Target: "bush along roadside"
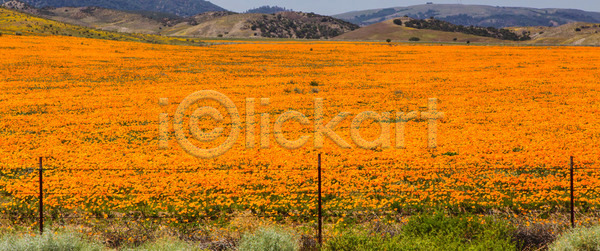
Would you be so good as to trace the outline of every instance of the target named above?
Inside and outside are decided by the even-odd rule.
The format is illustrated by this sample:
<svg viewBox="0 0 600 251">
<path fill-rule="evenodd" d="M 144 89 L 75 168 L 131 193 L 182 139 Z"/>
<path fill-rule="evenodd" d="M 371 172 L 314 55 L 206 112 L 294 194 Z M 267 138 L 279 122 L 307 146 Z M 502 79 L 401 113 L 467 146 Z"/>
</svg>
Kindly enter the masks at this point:
<svg viewBox="0 0 600 251">
<path fill-rule="evenodd" d="M 375 232 L 368 230 L 357 231 L 356 229 L 350 228 L 324 244 L 324 250 L 518 250 L 520 245 L 512 238 L 514 230 L 508 222 L 488 217 L 483 217 L 472 215 L 447 216 L 442 213 L 413 215 L 403 227 L 397 233 Z"/>
<path fill-rule="evenodd" d="M 553 229 L 530 228 L 524 229 L 506 220 L 491 216 L 483 216 L 467 213 L 455 215 L 438 212 L 434 213 L 421 213 L 405 218 L 401 222 L 395 221 L 342 222 L 328 228 L 323 245 L 320 249 L 313 235 L 290 227 L 267 224 L 252 230 L 248 229 L 240 232 L 240 237 L 236 237 L 226 246 L 222 246 L 219 250 L 343 250 L 535 250 L 548 248 L 552 250 L 600 250 L 600 226 L 589 228 L 578 228 L 565 231 L 557 240 L 550 244 L 556 236 Z M 0 233 L 0 251 L 7 250 L 111 250 L 115 247 L 75 232 L 46 230 L 43 236 L 21 233 Z M 203 250 L 216 248 L 213 242 L 207 243 L 181 239 L 180 237 L 159 235 L 154 239 L 132 245 L 121 245 L 118 250 Z"/>
<path fill-rule="evenodd" d="M 586 228 L 582 227 L 573 229 L 564 233 L 554 242 L 549 246 L 549 250 L 554 251 L 587 250 L 600 250 L 600 226 L 593 226 L 595 227 Z"/>
</svg>

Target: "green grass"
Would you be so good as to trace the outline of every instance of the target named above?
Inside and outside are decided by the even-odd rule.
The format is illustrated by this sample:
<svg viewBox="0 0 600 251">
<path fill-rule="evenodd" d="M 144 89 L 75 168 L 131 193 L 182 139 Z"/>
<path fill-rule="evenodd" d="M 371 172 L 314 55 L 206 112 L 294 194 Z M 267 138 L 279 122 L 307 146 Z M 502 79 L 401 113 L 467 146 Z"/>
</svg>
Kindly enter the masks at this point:
<svg viewBox="0 0 600 251">
<path fill-rule="evenodd" d="M 440 213 L 430 215 L 419 215 L 411 217 L 398 233 L 381 233 L 352 229 L 343 232 L 341 236 L 336 237 L 324 244 L 324 250 L 518 250 L 518 244 L 512 240 L 513 229 L 506 222 L 486 217 L 480 217 L 472 215 L 466 215 L 450 217 Z"/>
<path fill-rule="evenodd" d="M 523 236 L 523 232 L 507 221 L 496 217 L 475 215 L 467 213 L 455 215 L 449 215 L 442 213 L 423 213 L 409 217 L 406 223 L 358 222 L 326 227 L 324 244 L 321 250 L 507 250 L 536 249 L 544 247 L 549 242 L 527 243 L 527 238 L 536 238 L 540 236 Z M 7 250 L 108 250 L 112 248 L 129 251 L 142 250 L 202 250 L 218 248 L 241 250 L 317 250 L 317 246 L 313 233 L 314 228 L 306 229 L 302 227 L 294 229 L 267 224 L 266 227 L 242 230 L 238 228 L 232 232 L 221 232 L 218 239 L 213 239 L 210 234 L 191 242 L 185 231 L 176 231 L 152 232 L 151 238 L 130 242 L 117 243 L 107 235 L 101 235 L 92 239 L 86 235 L 64 231 L 53 233 L 49 231 L 41 237 L 14 233 L 0 235 L 0 251 Z M 589 229 L 577 229 L 566 233 L 551 246 L 551 250 L 600 250 L 600 226 Z M 104 226 L 93 230 L 94 233 L 110 232 L 112 227 Z M 135 238 L 135 231 L 129 230 L 124 232 L 123 238 Z M 93 240 L 108 240 L 105 244 Z"/>
<path fill-rule="evenodd" d="M 57 231 L 59 232 L 46 231 L 42 236 L 38 235 L 22 234 L 14 233 L 6 234 L 0 237 L 0 251 L 54 251 L 58 250 L 63 251 L 71 251 L 82 250 L 89 251 L 112 250 L 99 242 L 87 239 L 79 233 L 67 231 Z M 141 246 L 122 247 L 118 250 L 131 251 L 161 251 L 165 250 L 182 251 L 208 250 L 202 248 L 198 245 L 190 242 L 186 242 L 175 238 L 169 238 L 165 237 L 152 242 L 143 243 Z"/>
<path fill-rule="evenodd" d="M 106 250 L 106 248 L 101 244 L 83 239 L 80 235 L 72 232 L 62 232 L 56 233 L 48 231 L 42 235 L 14 234 L 9 234 L 5 235 L 0 238 L 0 251 L 37 251 L 70 250 L 87 250 L 91 251 L 96 250 Z"/>
<path fill-rule="evenodd" d="M 600 226 L 596 226 L 589 228 L 576 228 L 572 230 L 568 231 L 564 233 L 553 243 L 549 246 L 549 250 L 554 251 L 587 250 L 600 250 Z"/>
<path fill-rule="evenodd" d="M 269 228 L 261 228 L 252 234 L 247 234 L 243 236 L 238 247 L 240 251 L 290 251 L 299 250 L 299 238 L 294 234 L 290 232 L 280 228 L 271 227 Z"/>
</svg>

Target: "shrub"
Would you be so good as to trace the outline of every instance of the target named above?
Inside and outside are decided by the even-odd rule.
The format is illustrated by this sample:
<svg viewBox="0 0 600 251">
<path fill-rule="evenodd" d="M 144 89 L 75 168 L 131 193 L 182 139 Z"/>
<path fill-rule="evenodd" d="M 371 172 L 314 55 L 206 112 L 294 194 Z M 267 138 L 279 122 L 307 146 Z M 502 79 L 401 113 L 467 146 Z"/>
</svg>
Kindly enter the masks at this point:
<svg viewBox="0 0 600 251">
<path fill-rule="evenodd" d="M 382 245 L 385 241 L 384 237 L 376 235 L 377 236 L 371 236 L 367 233 L 361 233 L 349 232 L 336 237 L 329 241 L 324 244 L 324 250 L 375 250 L 382 249 Z"/>
<path fill-rule="evenodd" d="M 2 32 L 0 32 L 0 36 L 2 36 Z"/>
<path fill-rule="evenodd" d="M 525 226 L 521 224 L 518 225 L 517 228 L 513 234 L 513 239 L 519 243 L 522 250 L 538 250 L 543 247 L 546 247 L 556 239 L 554 232 L 557 229 L 554 229 L 555 225 L 549 224 L 538 224 L 536 223 L 529 226 Z"/>
<path fill-rule="evenodd" d="M 412 37 L 408 39 L 410 40 L 408 41 L 416 41 L 414 42 L 419 41 L 420 41 L 420 38 L 416 37 Z"/>
<path fill-rule="evenodd" d="M 399 19 L 395 19 L 394 18 L 393 23 L 397 25 L 402 25 L 402 21 Z"/>
<path fill-rule="evenodd" d="M 562 250 L 600 250 L 600 226 L 596 226 L 589 228 L 576 228 L 572 230 L 562 234 L 555 242 L 550 245 L 549 250 L 557 251 Z"/>
<path fill-rule="evenodd" d="M 307 251 L 311 251 L 315 250 L 315 251 L 319 250 L 319 247 L 317 242 L 314 236 L 308 235 L 302 235 L 300 239 L 300 250 Z"/>
<path fill-rule="evenodd" d="M 580 28 L 576 28 L 575 30 L 576 32 L 580 32 L 582 30 Z"/>
<path fill-rule="evenodd" d="M 508 223 L 487 217 L 480 217 L 473 215 L 465 215 L 452 217 L 448 217 L 441 213 L 437 213 L 433 215 L 421 215 L 411 217 L 402 230 L 403 235 L 409 239 L 419 240 L 420 239 L 424 242 L 430 242 L 435 246 L 446 249 L 453 250 L 475 249 L 476 250 L 507 250 L 516 249 L 516 244 L 511 241 L 513 230 L 509 227 Z"/>
<path fill-rule="evenodd" d="M 16 30 L 15 35 L 20 36 L 22 35 L 22 32 L 21 31 L 17 31 Z"/>
<path fill-rule="evenodd" d="M 0 250 L 4 251 L 35 250 L 101 250 L 105 249 L 102 245 L 85 240 L 80 236 L 74 233 L 67 232 L 55 233 L 48 231 L 41 236 L 37 235 L 33 236 L 27 235 L 23 235 L 19 236 L 15 234 L 7 235 L 0 239 Z"/>
<path fill-rule="evenodd" d="M 406 225 L 402 228 L 400 233 L 394 236 L 379 232 L 350 230 L 332 239 L 324 244 L 324 250 L 517 250 L 517 243 L 512 241 L 513 230 L 507 222 L 495 220 L 491 218 L 472 215 L 467 215 L 448 217 L 441 213 L 431 215 L 419 215 L 411 217 Z"/>
<path fill-rule="evenodd" d="M 301 94 L 305 93 L 304 92 L 304 90 L 296 87 L 296 88 L 293 89 L 294 93 Z"/>
<path fill-rule="evenodd" d="M 311 91 L 311 93 L 318 93 L 321 91 L 317 88 L 312 88 Z"/>
<path fill-rule="evenodd" d="M 457 39 L 458 38 L 453 38 L 453 42 L 454 40 L 456 43 Z"/>
<path fill-rule="evenodd" d="M 313 81 L 310 82 L 310 86 L 319 86 L 319 83 L 318 82 L 313 80 Z"/>
<path fill-rule="evenodd" d="M 253 234 L 245 234 L 240 241 L 238 249 L 241 251 L 261 251 L 265 250 L 276 251 L 288 251 L 299 250 L 299 241 L 297 237 L 292 233 L 283 229 L 274 227 L 268 228 L 261 228 Z"/>
<path fill-rule="evenodd" d="M 388 43 L 391 43 L 392 40 L 390 39 L 386 39 L 387 44 Z"/>
</svg>

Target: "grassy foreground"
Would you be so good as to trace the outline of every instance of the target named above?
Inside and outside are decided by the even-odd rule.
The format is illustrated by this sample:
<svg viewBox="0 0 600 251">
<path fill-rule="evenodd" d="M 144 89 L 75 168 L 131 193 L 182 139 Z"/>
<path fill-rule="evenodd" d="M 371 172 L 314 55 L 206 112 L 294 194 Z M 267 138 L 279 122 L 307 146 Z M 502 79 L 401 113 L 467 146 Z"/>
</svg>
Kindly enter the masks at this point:
<svg viewBox="0 0 600 251">
<path fill-rule="evenodd" d="M 321 250 L 533 250 L 550 248 L 552 250 L 597 250 L 600 245 L 600 228 L 583 228 L 566 231 L 553 243 L 555 236 L 520 228 L 508 221 L 490 216 L 481 216 L 466 214 L 449 216 L 442 213 L 417 214 L 409 217 L 406 222 L 398 225 L 369 222 L 368 225 L 356 223 L 337 225 L 327 233 Z M 298 234 L 302 231 L 289 225 L 259 224 L 252 227 L 239 227 L 240 233 L 237 238 L 228 238 L 224 241 L 214 242 L 199 240 L 191 241 L 181 237 L 176 237 L 167 231 L 162 231 L 162 236 L 156 235 L 144 242 L 116 244 L 107 240 L 84 234 L 76 228 L 63 228 L 49 229 L 42 236 L 34 234 L 26 234 L 14 231 L 0 234 L 0 250 L 318 250 L 319 246 L 313 236 Z"/>
</svg>

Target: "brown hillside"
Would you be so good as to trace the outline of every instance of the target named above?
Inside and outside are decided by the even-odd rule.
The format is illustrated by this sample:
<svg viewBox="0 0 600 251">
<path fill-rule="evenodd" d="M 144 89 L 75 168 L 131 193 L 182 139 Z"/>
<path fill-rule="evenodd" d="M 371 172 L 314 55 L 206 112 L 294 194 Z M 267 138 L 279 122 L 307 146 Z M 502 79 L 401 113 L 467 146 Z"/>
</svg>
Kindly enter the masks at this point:
<svg viewBox="0 0 600 251">
<path fill-rule="evenodd" d="M 196 25 L 191 26 L 187 23 L 180 23 L 171 28 L 166 31 L 170 36 L 193 37 L 238 37 L 236 38 L 245 37 L 256 37 L 260 35 L 251 30 L 248 21 L 259 17 L 262 14 L 237 14 L 235 15 L 227 15 L 214 18 L 206 19 Z"/>
<path fill-rule="evenodd" d="M 511 28 L 512 30 L 519 31 L 529 31 L 531 35 L 532 40 L 525 43 L 534 44 L 547 44 L 570 45 L 592 45 L 596 46 L 600 45 L 600 24 L 576 22 L 574 23 L 567 24 L 557 27 L 525 27 Z"/>
<path fill-rule="evenodd" d="M 368 41 L 373 40 L 382 41 L 388 39 L 395 41 L 407 41 L 412 37 L 417 37 L 424 42 L 453 42 L 455 37 L 457 42 L 465 42 L 467 41 L 479 43 L 512 43 L 510 42 L 493 38 L 477 36 L 454 32 L 449 32 L 430 30 L 410 28 L 394 24 L 392 19 L 386 21 L 367 26 L 354 31 L 343 34 L 335 38 L 339 40 L 363 40 Z M 403 22 L 407 20 L 403 18 Z"/>
<path fill-rule="evenodd" d="M 103 30 L 112 31 L 132 33 L 158 34 L 160 29 L 164 26 L 161 22 L 143 16 L 139 14 L 128 13 L 126 12 L 96 7 L 63 7 L 59 8 L 51 8 L 40 10 L 42 16 L 51 19 L 62 22 L 90 27 Z"/>
<path fill-rule="evenodd" d="M 189 18 L 173 17 L 161 17 L 96 7 L 67 7 L 38 9 L 17 1 L 10 1 L 3 4 L 4 7 L 14 9 L 46 19 L 108 31 L 149 34 L 182 37 L 216 37 L 249 38 L 256 37 L 328 39 L 358 28 L 358 26 L 338 19 L 309 13 L 295 12 L 281 12 L 273 14 L 239 14 L 231 12 L 207 12 Z"/>
</svg>

